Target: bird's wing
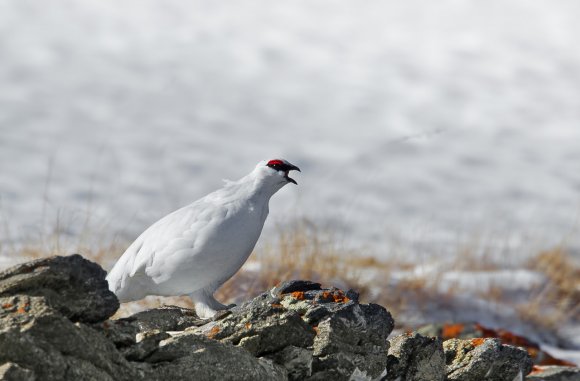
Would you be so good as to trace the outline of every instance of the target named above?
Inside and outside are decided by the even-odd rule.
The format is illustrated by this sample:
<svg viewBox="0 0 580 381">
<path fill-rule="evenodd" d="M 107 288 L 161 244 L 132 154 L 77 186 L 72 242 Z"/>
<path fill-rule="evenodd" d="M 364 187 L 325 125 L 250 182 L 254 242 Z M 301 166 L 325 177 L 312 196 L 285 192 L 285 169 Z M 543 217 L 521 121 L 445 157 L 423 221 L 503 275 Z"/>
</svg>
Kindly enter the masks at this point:
<svg viewBox="0 0 580 381">
<path fill-rule="evenodd" d="M 111 271 L 108 278 L 113 292 L 124 288 L 130 278 L 145 275 L 153 279 L 154 283 L 160 283 L 170 278 L 173 271 L 180 262 L 170 258 L 183 253 L 194 257 L 200 240 L 206 241 L 204 233 L 209 225 L 212 225 L 219 216 L 224 214 L 223 208 L 210 205 L 203 199 L 178 210 L 164 217 L 145 230 L 125 252 Z"/>
<path fill-rule="evenodd" d="M 226 207 L 210 204 L 204 204 L 203 207 L 193 208 L 189 212 L 193 214 L 190 218 L 186 218 L 187 222 L 170 227 L 171 233 L 166 233 L 161 237 L 154 237 L 155 246 L 150 249 L 155 253 L 146 265 L 145 270 L 146 274 L 158 284 L 170 279 L 175 272 L 191 266 L 200 264 L 199 259 L 200 255 L 211 257 L 217 246 L 221 229 L 228 213 Z M 174 228 L 181 231 L 177 234 L 173 234 Z"/>
</svg>

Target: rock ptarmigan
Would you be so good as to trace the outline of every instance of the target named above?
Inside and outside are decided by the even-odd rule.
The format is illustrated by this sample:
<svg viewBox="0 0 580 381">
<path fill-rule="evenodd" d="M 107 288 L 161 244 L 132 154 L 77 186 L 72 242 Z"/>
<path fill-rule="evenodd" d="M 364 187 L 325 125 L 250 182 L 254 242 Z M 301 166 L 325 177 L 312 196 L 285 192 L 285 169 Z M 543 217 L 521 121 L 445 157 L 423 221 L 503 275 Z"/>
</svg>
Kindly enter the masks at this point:
<svg viewBox="0 0 580 381">
<path fill-rule="evenodd" d="M 300 169 L 286 160 L 276 159 L 258 163 L 254 170 L 238 181 L 227 181 L 223 187 L 192 203 L 169 214 L 153 224 L 138 237 L 123 254 L 107 276 L 110 290 L 115 293 L 121 302 L 138 300 L 150 295 L 170 296 L 189 295 L 194 303 L 197 315 L 203 318 L 212 317 L 216 312 L 228 308 L 214 298 L 213 293 L 239 270 L 251 253 L 260 235 L 269 210 L 270 197 L 285 185 L 297 182 L 288 176 L 289 171 Z"/>
</svg>

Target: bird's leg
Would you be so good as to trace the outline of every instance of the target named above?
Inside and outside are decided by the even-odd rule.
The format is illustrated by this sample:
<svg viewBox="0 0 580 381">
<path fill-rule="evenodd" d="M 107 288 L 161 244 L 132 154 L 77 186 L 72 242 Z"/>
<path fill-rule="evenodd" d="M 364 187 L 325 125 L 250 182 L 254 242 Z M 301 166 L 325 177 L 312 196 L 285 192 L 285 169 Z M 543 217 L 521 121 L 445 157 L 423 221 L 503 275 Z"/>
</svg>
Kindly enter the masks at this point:
<svg viewBox="0 0 580 381">
<path fill-rule="evenodd" d="M 200 318 L 207 319 L 212 317 L 220 310 L 227 310 L 229 307 L 221 303 L 214 298 L 213 294 L 213 290 L 202 289 L 194 292 L 189 295 L 192 300 L 194 304 L 196 313 Z"/>
</svg>

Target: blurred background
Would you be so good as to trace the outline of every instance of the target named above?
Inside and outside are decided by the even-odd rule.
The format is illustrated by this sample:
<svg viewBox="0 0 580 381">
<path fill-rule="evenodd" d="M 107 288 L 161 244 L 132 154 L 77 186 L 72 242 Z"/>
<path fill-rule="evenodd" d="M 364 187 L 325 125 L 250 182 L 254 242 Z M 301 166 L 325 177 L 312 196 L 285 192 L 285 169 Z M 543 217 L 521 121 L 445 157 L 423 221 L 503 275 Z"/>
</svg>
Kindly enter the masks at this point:
<svg viewBox="0 0 580 381">
<path fill-rule="evenodd" d="M 578 47 L 580 4 L 577 0 L 437 1 L 318 1 L 150 0 L 58 0 L 44 5 L 32 0 L 0 1 L 0 263 L 1 267 L 36 256 L 97 250 L 96 259 L 108 269 L 126 246 L 153 221 L 221 186 L 221 179 L 237 179 L 250 172 L 258 161 L 282 157 L 301 167 L 297 186 L 288 185 L 272 199 L 270 216 L 259 244 L 265 254 L 251 261 L 223 294 L 235 301 L 246 298 L 257 271 L 263 278 L 252 289 L 261 290 L 274 282 L 293 277 L 311 278 L 358 288 L 368 299 L 388 305 L 400 325 L 416 325 L 427 320 L 477 320 L 493 326 L 508 327 L 559 348 L 580 348 L 580 269 L 580 51 Z M 580 353 L 561 355 L 580 363 Z"/>
<path fill-rule="evenodd" d="M 221 178 L 236 179 L 248 173 L 259 160 L 282 157 L 302 167 L 298 187 L 287 187 L 274 198 L 268 228 L 303 216 L 339 233 L 346 243 L 364 247 L 385 259 L 395 245 L 413 255 L 426 250 L 432 255 L 445 252 L 448 246 L 475 239 L 526 253 L 530 245 L 547 246 L 563 242 L 578 255 L 580 203 L 580 51 L 578 47 L 580 4 L 575 1 L 404 2 L 386 1 L 296 1 L 273 4 L 264 0 L 243 2 L 125 0 L 113 3 L 96 0 L 60 0 L 46 7 L 27 0 L 0 3 L 0 204 L 4 246 L 38 238 L 57 225 L 62 237 L 77 237 L 83 229 L 131 239 L 157 218 L 221 186 Z"/>
</svg>

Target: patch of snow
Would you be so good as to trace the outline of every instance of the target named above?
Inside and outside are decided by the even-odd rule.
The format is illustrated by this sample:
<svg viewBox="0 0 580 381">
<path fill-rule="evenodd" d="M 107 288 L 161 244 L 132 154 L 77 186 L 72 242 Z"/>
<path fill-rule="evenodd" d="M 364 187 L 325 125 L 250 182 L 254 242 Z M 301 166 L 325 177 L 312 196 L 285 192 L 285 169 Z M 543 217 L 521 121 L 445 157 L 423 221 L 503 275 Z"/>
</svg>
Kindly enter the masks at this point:
<svg viewBox="0 0 580 381">
<path fill-rule="evenodd" d="M 393 245 L 409 248 L 408 255 L 420 260 L 426 255 L 444 257 L 453 246 L 476 235 L 500 249 L 510 248 L 504 260 L 515 260 L 538 248 L 563 242 L 579 251 L 578 229 L 580 176 L 579 140 L 580 62 L 576 0 L 559 1 L 421 2 L 292 1 L 274 6 L 266 0 L 248 2 L 199 0 L 189 1 L 123 0 L 121 4 L 92 0 L 59 0 L 40 10 L 33 0 L 1 2 L 0 13 L 0 211 L 3 222 L 2 242 L 22 243 L 51 234 L 58 219 L 65 243 L 72 247 L 81 232 L 102 232 L 129 241 L 159 217 L 219 187 L 221 177 L 237 179 L 262 159 L 283 156 L 302 167 L 298 187 L 289 187 L 275 197 L 266 231 L 291 218 L 304 216 L 340 232 L 349 243 L 371 246 L 386 259 Z"/>
<path fill-rule="evenodd" d="M 494 288 L 500 288 L 503 292 L 518 291 L 527 293 L 532 289 L 541 285 L 546 281 L 545 275 L 538 272 L 522 269 L 514 269 L 512 270 L 500 270 L 480 272 L 468 271 L 451 271 L 442 274 L 438 280 L 437 289 L 442 293 L 446 293 L 453 290 L 460 292 L 469 294 L 490 292 Z"/>
<path fill-rule="evenodd" d="M 578 366 L 580 366 L 580 349 L 565 349 L 555 346 L 543 343 L 540 344 L 541 349 L 549 353 L 556 358 L 572 362 Z"/>
</svg>

